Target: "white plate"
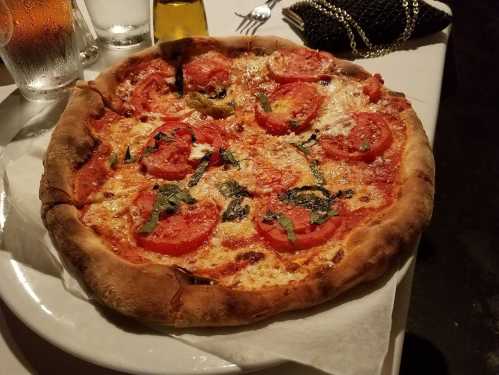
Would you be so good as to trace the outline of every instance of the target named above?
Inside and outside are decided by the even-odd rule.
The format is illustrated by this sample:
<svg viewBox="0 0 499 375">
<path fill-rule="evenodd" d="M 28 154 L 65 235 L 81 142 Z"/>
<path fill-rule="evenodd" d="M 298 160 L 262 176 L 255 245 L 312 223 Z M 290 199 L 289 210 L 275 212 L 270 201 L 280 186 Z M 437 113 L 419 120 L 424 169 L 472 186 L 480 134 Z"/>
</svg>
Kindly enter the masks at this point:
<svg viewBox="0 0 499 375">
<path fill-rule="evenodd" d="M 92 304 L 74 297 L 64 289 L 60 280 L 52 276 L 46 275 L 12 259 L 6 251 L 0 251 L 0 272 L 2 279 L 0 286 L 0 294 L 11 310 L 30 328 L 56 346 L 78 357 L 102 366 L 129 373 L 173 375 L 191 374 L 230 374 L 242 372 L 238 366 L 164 335 L 157 334 L 118 317 L 105 315 Z M 277 365 L 283 361 L 275 359 L 253 363 L 255 369 Z"/>
</svg>

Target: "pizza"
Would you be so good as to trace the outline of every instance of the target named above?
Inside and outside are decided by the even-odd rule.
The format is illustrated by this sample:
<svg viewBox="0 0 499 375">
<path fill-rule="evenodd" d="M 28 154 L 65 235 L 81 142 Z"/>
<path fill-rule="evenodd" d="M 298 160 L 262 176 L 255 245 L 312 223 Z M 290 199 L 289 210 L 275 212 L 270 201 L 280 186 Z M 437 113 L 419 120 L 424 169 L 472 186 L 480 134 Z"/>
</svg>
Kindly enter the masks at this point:
<svg viewBox="0 0 499 375">
<path fill-rule="evenodd" d="M 244 325 L 287 311 L 307 308 L 327 301 L 358 284 L 375 279 L 387 271 L 398 253 L 412 247 L 431 216 L 434 186 L 434 163 L 428 140 L 417 117 L 405 95 L 387 89 L 380 74 L 372 75 L 354 63 L 274 37 L 234 37 L 226 38 L 191 38 L 159 44 L 112 66 L 93 81 L 78 83 L 55 129 L 46 154 L 40 192 L 43 221 L 66 266 L 97 301 L 121 313 L 141 321 L 176 327 Z"/>
</svg>

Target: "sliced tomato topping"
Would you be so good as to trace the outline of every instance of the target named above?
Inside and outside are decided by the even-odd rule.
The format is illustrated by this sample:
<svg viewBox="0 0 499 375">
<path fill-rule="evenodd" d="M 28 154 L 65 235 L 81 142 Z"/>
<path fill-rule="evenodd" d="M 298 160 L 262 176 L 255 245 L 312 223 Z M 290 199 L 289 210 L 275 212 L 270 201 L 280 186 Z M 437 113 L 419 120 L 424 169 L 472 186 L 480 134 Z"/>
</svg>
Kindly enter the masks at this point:
<svg viewBox="0 0 499 375">
<path fill-rule="evenodd" d="M 271 134 L 278 135 L 283 135 L 292 132 L 299 133 L 309 128 L 312 121 L 315 118 L 324 98 L 313 84 L 302 82 L 295 82 L 282 85 L 275 91 L 270 96 L 266 101 L 265 97 L 260 96 L 255 108 L 255 114 L 258 124 L 264 128 Z"/>
<path fill-rule="evenodd" d="M 371 162 L 372 161 L 390 147 L 393 139 L 388 123 L 391 117 L 387 114 L 362 112 L 360 113 L 354 113 L 352 116 L 356 124 L 351 130 L 348 136 L 339 135 L 334 137 L 325 136 L 321 137 L 320 143 L 327 155 L 334 159 Z"/>
<path fill-rule="evenodd" d="M 277 81 L 282 83 L 286 83 L 298 81 L 307 81 L 311 82 L 326 79 L 330 79 L 334 69 L 334 59 L 330 54 L 303 48 L 280 50 L 273 53 L 270 58 L 268 64 L 271 76 Z"/>
<path fill-rule="evenodd" d="M 285 191 L 294 185 L 299 180 L 299 176 L 291 171 L 286 171 L 280 170 L 270 166 L 259 165 L 256 177 L 257 183 L 257 192 L 268 193 L 275 192 L 273 193 Z"/>
<path fill-rule="evenodd" d="M 191 151 L 192 139 L 192 131 L 185 123 L 174 121 L 166 123 L 154 131 L 151 135 L 142 152 L 141 163 L 147 172 L 153 176 L 163 178 L 167 180 L 180 180 L 193 171 L 192 167 L 188 160 Z"/>
<path fill-rule="evenodd" d="M 279 251 L 292 251 L 305 249 L 320 245 L 330 240 L 341 223 L 341 217 L 332 217 L 321 224 L 310 224 L 310 213 L 307 209 L 300 207 L 291 205 L 287 205 L 274 198 L 267 203 L 261 206 L 258 213 L 255 217 L 256 227 L 258 232 L 271 247 Z M 290 240 L 288 231 L 276 220 L 268 221 L 263 218 L 269 211 L 284 216 L 291 221 L 295 237 L 294 241 Z"/>
<path fill-rule="evenodd" d="M 377 103 L 381 99 L 382 93 L 382 89 L 384 82 L 380 74 L 375 74 L 364 81 L 363 90 L 363 94 L 367 95 L 372 103 Z"/>
<path fill-rule="evenodd" d="M 145 112 L 149 112 L 154 111 L 154 105 L 159 101 L 161 96 L 167 94 L 170 90 L 167 80 L 168 77 L 161 73 L 153 73 L 138 83 L 133 92 L 131 99 L 135 115 Z"/>
<path fill-rule="evenodd" d="M 178 212 L 173 214 L 161 214 L 158 223 L 152 232 L 148 234 L 143 233 L 139 233 L 141 227 L 148 220 L 152 210 L 155 198 L 155 192 L 151 191 L 147 191 L 140 193 L 134 204 L 140 214 L 134 218 L 135 222 L 135 235 L 138 245 L 150 251 L 173 256 L 179 256 L 194 251 L 208 241 L 218 222 L 219 218 L 219 209 L 215 203 L 208 201 L 199 202 L 192 205 L 182 205 Z"/>
<path fill-rule="evenodd" d="M 209 144 L 213 149 L 210 159 L 210 165 L 220 165 L 221 161 L 221 157 L 220 155 L 221 149 L 225 149 L 228 147 L 227 140 L 227 135 L 221 121 L 209 121 L 193 128 L 193 132 L 196 140 L 196 143 L 201 144 Z"/>
<path fill-rule="evenodd" d="M 81 204 L 85 202 L 92 193 L 96 191 L 99 187 L 103 185 L 112 172 L 110 165 L 111 146 L 102 143 L 94 152 L 90 159 L 76 172 L 74 183 L 74 190 L 76 201 Z"/>
<path fill-rule="evenodd" d="M 227 87 L 229 83 L 231 64 L 231 60 L 219 52 L 211 51 L 195 57 L 183 67 L 184 85 L 187 91 L 198 91 L 211 92 L 221 88 Z"/>
<path fill-rule="evenodd" d="M 158 57 L 153 59 L 144 59 L 138 62 L 127 65 L 125 69 L 118 73 L 118 78 L 121 82 L 129 78 L 133 84 L 137 83 L 140 80 L 148 77 L 150 74 L 157 73 L 163 74 L 165 76 L 173 77 L 175 74 L 175 68 L 163 59 Z"/>
</svg>

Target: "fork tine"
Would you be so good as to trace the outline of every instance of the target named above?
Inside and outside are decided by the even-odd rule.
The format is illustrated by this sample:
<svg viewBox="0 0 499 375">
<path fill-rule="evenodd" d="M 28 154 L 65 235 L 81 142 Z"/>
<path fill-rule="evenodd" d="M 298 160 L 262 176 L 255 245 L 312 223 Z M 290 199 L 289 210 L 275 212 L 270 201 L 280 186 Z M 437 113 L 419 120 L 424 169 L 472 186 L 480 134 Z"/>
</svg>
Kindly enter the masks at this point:
<svg viewBox="0 0 499 375">
<path fill-rule="evenodd" d="M 239 31 L 241 34 L 246 32 L 246 31 L 254 22 L 254 18 L 249 16 L 248 21 Z"/>
<path fill-rule="evenodd" d="M 239 29 L 242 33 L 242 28 L 244 28 L 244 26 L 250 19 L 250 14 L 248 13 L 247 15 L 243 16 L 243 18 L 238 26 L 237 25 L 236 31 L 239 31 Z M 240 16 L 239 14 L 236 15 Z"/>
<path fill-rule="evenodd" d="M 249 35 L 255 35 L 256 31 L 261 27 L 259 26 L 262 26 L 264 22 L 260 21 L 256 23 L 252 29 L 251 32 L 248 32 Z"/>
<path fill-rule="evenodd" d="M 257 26 L 262 22 L 256 19 L 253 19 L 253 22 L 248 27 L 245 31 L 246 36 L 247 35 L 252 35 L 254 34 L 251 34 L 251 30 L 255 27 L 259 27 Z"/>
</svg>

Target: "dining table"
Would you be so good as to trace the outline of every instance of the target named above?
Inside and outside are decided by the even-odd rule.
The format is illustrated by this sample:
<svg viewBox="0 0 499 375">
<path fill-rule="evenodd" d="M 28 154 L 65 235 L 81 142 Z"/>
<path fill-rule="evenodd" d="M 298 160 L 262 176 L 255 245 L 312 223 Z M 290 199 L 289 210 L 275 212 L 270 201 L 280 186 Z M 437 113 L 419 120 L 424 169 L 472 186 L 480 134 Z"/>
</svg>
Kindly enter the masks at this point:
<svg viewBox="0 0 499 375">
<path fill-rule="evenodd" d="M 468 374 L 462 369 L 492 371 L 499 369 L 499 349 L 490 343 L 485 353 L 476 354 L 481 367 L 475 367 L 457 354 L 464 351 L 450 349 L 452 337 L 467 338 L 466 334 L 456 333 L 472 308 L 459 311 L 456 292 L 445 295 L 444 285 L 449 285 L 445 275 L 456 277 L 455 270 L 448 271 L 449 264 L 443 255 L 435 255 L 435 247 L 448 253 L 452 240 L 443 241 L 445 233 L 453 233 L 445 221 L 448 217 L 446 204 L 451 206 L 459 191 L 454 189 L 445 178 L 455 176 L 441 160 L 452 163 L 445 151 L 459 152 L 455 133 L 449 136 L 454 143 L 450 146 L 441 138 L 450 131 L 444 127 L 449 126 L 456 103 L 463 99 L 456 93 L 456 57 L 448 54 L 459 51 L 459 47 L 452 44 L 453 34 L 450 26 L 441 32 L 423 38 L 412 40 L 388 55 L 371 58 L 360 58 L 353 60 L 368 70 L 382 74 L 387 86 L 394 90 L 406 93 L 419 117 L 430 140 L 434 144 L 437 167 L 437 187 L 436 204 L 433 222 L 423 235 L 418 249 L 406 258 L 406 269 L 400 274 L 394 299 L 389 345 L 379 372 L 373 374 L 391 375 L 402 374 Z M 31 269 L 24 269 L 17 274 L 16 282 L 0 297 L 0 374 L 39 374 L 66 373 L 85 374 L 160 373 L 144 368 L 125 368 L 96 358 L 63 345 L 46 329 L 40 326 L 42 321 L 37 318 L 38 311 L 25 307 L 23 298 L 37 299 L 27 295 L 31 278 L 48 278 Z M 4 65 L 0 65 L 0 146 L 2 151 L 14 142 L 43 134 L 54 125 L 64 106 L 64 102 L 47 104 L 29 102 L 22 97 Z M 246 13 L 261 2 L 257 0 L 235 0 L 228 2 L 217 0 L 204 0 L 210 36 L 234 35 L 240 20 L 233 12 Z M 257 35 L 277 35 L 303 44 L 299 35 L 283 20 L 281 9 L 292 4 L 292 0 L 282 0 L 272 9 L 272 18 L 257 30 Z M 99 60 L 84 69 L 84 79 L 92 79 L 108 66 L 145 47 L 152 42 L 148 41 L 139 46 L 117 50 L 101 48 Z M 269 362 L 265 365 L 252 368 L 258 375 L 292 374 L 316 375 L 324 373 L 312 367 L 289 360 Z M 499 298 L 497 294 L 487 297 L 487 303 L 474 296 L 468 284 L 465 293 L 477 316 L 495 313 L 497 331 Z M 451 306 L 437 306 L 438 298 L 453 302 L 458 310 L 443 323 L 444 315 L 450 313 Z M 37 115 L 48 107 L 57 116 L 37 122 Z M 223 365 L 220 369 L 221 373 L 239 373 L 244 371 L 237 366 Z M 480 240 L 480 232 L 476 230 L 461 241 Z M 6 210 L 0 206 L 0 229 L 4 226 Z M 203 373 L 203 366 L 195 370 L 187 366 L 185 374 Z M 450 8 L 442 3 L 429 2 L 450 13 Z M 456 5 L 459 17 L 464 17 L 465 11 Z M 474 258 L 474 262 L 481 265 L 486 260 Z M 445 343 L 446 347 L 435 347 L 434 342 Z M 24 285 L 23 291 L 15 291 L 16 285 Z M 492 279 L 497 278 L 497 269 L 492 269 Z M 433 316 L 440 318 L 440 323 L 431 321 Z M 439 164 L 443 171 L 443 176 L 439 177 Z M 480 348 L 469 343 L 468 349 Z M 487 338 L 492 344 L 497 336 Z M 491 267 L 498 264 L 496 255 Z M 210 361 L 210 355 L 206 354 L 204 361 Z M 0 192 L 4 203 L 5 190 Z M 455 15 L 454 3 L 449 1 Z M 41 310 L 45 305 L 35 303 Z M 429 359 L 420 359 L 425 353 Z M 211 368 L 207 373 L 217 372 Z M 125 344 L 116 342 L 116 347 Z M 485 16 L 486 9 L 480 8 Z M 24 274 L 29 276 L 23 281 Z M 438 192 L 439 185 L 443 192 Z M 493 246 L 489 243 L 482 246 Z"/>
</svg>

